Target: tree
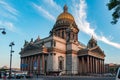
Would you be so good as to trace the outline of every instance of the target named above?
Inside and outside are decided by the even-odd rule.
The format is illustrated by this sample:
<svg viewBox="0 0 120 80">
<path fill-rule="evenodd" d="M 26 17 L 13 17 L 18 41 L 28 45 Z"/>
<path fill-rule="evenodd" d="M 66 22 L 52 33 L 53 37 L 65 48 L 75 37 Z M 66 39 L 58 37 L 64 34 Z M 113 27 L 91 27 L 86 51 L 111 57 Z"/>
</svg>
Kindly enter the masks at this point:
<svg viewBox="0 0 120 80">
<path fill-rule="evenodd" d="M 115 69 L 113 68 L 111 68 L 109 69 L 110 73 L 114 73 L 115 71 Z"/>
<path fill-rule="evenodd" d="M 119 18 L 120 18 L 120 0 L 110 0 L 108 4 L 107 3 L 108 9 L 109 10 L 113 10 L 114 8 L 114 12 L 112 13 L 113 21 L 111 21 L 112 24 L 116 24 L 117 23 Z"/>
</svg>

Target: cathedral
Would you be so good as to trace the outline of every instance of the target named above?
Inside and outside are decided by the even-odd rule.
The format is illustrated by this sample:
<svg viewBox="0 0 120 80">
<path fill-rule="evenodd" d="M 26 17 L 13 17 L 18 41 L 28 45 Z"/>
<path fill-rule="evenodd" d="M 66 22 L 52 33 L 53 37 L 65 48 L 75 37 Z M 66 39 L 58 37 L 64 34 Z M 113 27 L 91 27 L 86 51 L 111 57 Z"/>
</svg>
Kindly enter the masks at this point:
<svg viewBox="0 0 120 80">
<path fill-rule="evenodd" d="M 104 52 L 98 45 L 96 39 L 93 37 L 89 40 L 87 45 L 85 45 L 78 41 L 78 36 L 79 30 L 78 26 L 77 26 L 73 16 L 68 12 L 68 7 L 65 5 L 63 9 L 63 12 L 58 16 L 54 25 L 50 32 L 49 36 L 45 38 L 41 39 L 40 39 L 39 35 L 38 38 L 35 40 L 31 39 L 31 41 L 30 42 L 26 41 L 25 42 L 19 54 L 20 54 L 21 62 L 21 71 L 26 71 L 29 73 L 36 74 L 34 73 L 41 74 L 49 74 L 58 73 L 62 72 L 62 73 L 67 75 L 68 74 L 100 74 L 104 73 L 104 60 L 105 56 Z"/>
</svg>

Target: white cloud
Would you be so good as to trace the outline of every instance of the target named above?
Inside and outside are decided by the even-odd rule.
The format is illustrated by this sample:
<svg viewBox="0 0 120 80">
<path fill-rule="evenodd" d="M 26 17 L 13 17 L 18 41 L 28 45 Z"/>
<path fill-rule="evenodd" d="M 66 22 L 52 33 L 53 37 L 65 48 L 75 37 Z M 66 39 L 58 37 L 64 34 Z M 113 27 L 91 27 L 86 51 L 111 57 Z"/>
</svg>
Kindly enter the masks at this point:
<svg viewBox="0 0 120 80">
<path fill-rule="evenodd" d="M 51 20 L 55 21 L 55 17 L 52 15 L 47 11 L 40 6 L 39 6 L 34 3 L 32 3 L 33 7 L 38 10 L 38 12 L 44 16 L 46 18 L 50 20 Z"/>
<path fill-rule="evenodd" d="M 55 9 L 59 11 L 62 11 L 62 8 L 53 0 L 44 0 L 46 3 L 50 5 Z"/>
<path fill-rule="evenodd" d="M 97 35 L 95 31 L 95 29 L 91 28 L 90 23 L 85 19 L 87 18 L 86 11 L 87 3 L 86 5 L 85 0 L 80 0 L 80 2 L 78 3 L 74 2 L 73 13 L 75 17 L 76 22 L 78 26 L 80 29 L 81 30 L 85 33 L 91 36 L 93 35 L 96 39 L 110 45 L 117 48 L 120 48 L 120 44 L 118 43 L 113 42 L 108 39 L 104 36 L 103 35 L 101 36 L 102 35 Z"/>
<path fill-rule="evenodd" d="M 15 28 L 13 23 L 12 22 L 4 21 L 0 21 L 0 26 L 9 30 L 10 31 L 15 32 Z"/>
<path fill-rule="evenodd" d="M 6 0 L 0 0 L 0 27 L 2 27 L 10 31 L 15 32 L 16 32 L 17 29 L 16 28 L 14 25 L 14 20 L 17 20 L 17 16 L 20 16 L 18 14 L 20 13 L 14 8 L 10 5 L 8 5 L 10 4 L 4 1 Z"/>
<path fill-rule="evenodd" d="M 2 0 L 0 0 L 0 8 L 4 10 L 2 10 L 3 12 L 3 14 L 1 12 L 1 16 L 2 15 L 4 15 L 5 11 L 8 15 L 9 14 L 12 16 L 18 16 L 18 11 L 16 9 L 12 7 L 7 3 Z"/>
</svg>

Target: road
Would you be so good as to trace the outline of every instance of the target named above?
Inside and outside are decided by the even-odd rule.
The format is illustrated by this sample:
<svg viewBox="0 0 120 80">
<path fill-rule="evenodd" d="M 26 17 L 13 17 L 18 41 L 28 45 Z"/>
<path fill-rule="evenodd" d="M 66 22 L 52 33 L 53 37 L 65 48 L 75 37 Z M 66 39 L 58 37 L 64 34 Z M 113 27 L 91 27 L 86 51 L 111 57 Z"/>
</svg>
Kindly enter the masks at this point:
<svg viewBox="0 0 120 80">
<path fill-rule="evenodd" d="M 57 76 L 58 77 L 54 76 L 56 77 L 52 76 L 48 77 L 50 76 L 46 77 L 42 77 L 41 80 L 115 80 L 115 77 L 87 77 L 73 76 L 65 76 L 61 77 Z"/>
<path fill-rule="evenodd" d="M 63 77 L 59 76 L 47 76 L 43 77 L 36 78 L 28 79 L 10 79 L 12 80 L 115 80 L 115 77 L 87 77 L 73 76 L 61 76 Z M 0 79 L 0 80 L 4 80 L 2 79 Z M 9 79 L 5 79 L 8 80 L 9 80 Z"/>
</svg>

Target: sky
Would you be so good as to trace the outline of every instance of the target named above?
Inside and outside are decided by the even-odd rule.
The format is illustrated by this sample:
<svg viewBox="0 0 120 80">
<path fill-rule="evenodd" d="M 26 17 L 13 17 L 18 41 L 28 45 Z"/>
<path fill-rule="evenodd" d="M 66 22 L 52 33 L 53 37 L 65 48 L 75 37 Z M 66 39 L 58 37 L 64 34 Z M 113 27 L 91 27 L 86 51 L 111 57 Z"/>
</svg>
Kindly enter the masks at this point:
<svg viewBox="0 0 120 80">
<path fill-rule="evenodd" d="M 76 23 L 80 31 L 78 37 L 79 41 L 86 45 L 92 36 L 96 39 L 98 44 L 104 52 L 106 56 L 105 59 L 105 63 L 111 63 L 120 64 L 120 39 L 119 34 L 120 36 L 120 20 L 116 25 L 112 25 L 110 22 L 112 21 L 112 16 L 111 16 L 113 11 L 109 11 L 106 5 L 109 1 L 110 0 L 0 0 L 0 28 L 5 28 L 7 34 L 5 35 L 0 34 L 0 45 L 1 43 L 0 50 L 0 67 L 4 66 L 8 66 L 9 68 L 10 60 L 10 49 L 9 44 L 12 42 L 16 43 L 13 47 L 14 53 L 12 53 L 12 67 L 15 68 L 15 67 L 19 68 L 20 66 L 20 57 L 19 53 L 24 44 L 25 39 L 26 40 L 30 42 L 30 41 L 32 37 L 35 41 L 39 35 L 41 39 L 42 39 L 49 36 L 49 32 L 53 27 L 59 14 L 63 12 L 63 8 L 65 4 L 68 6 L 68 12 L 72 14 L 74 17 Z"/>
</svg>

